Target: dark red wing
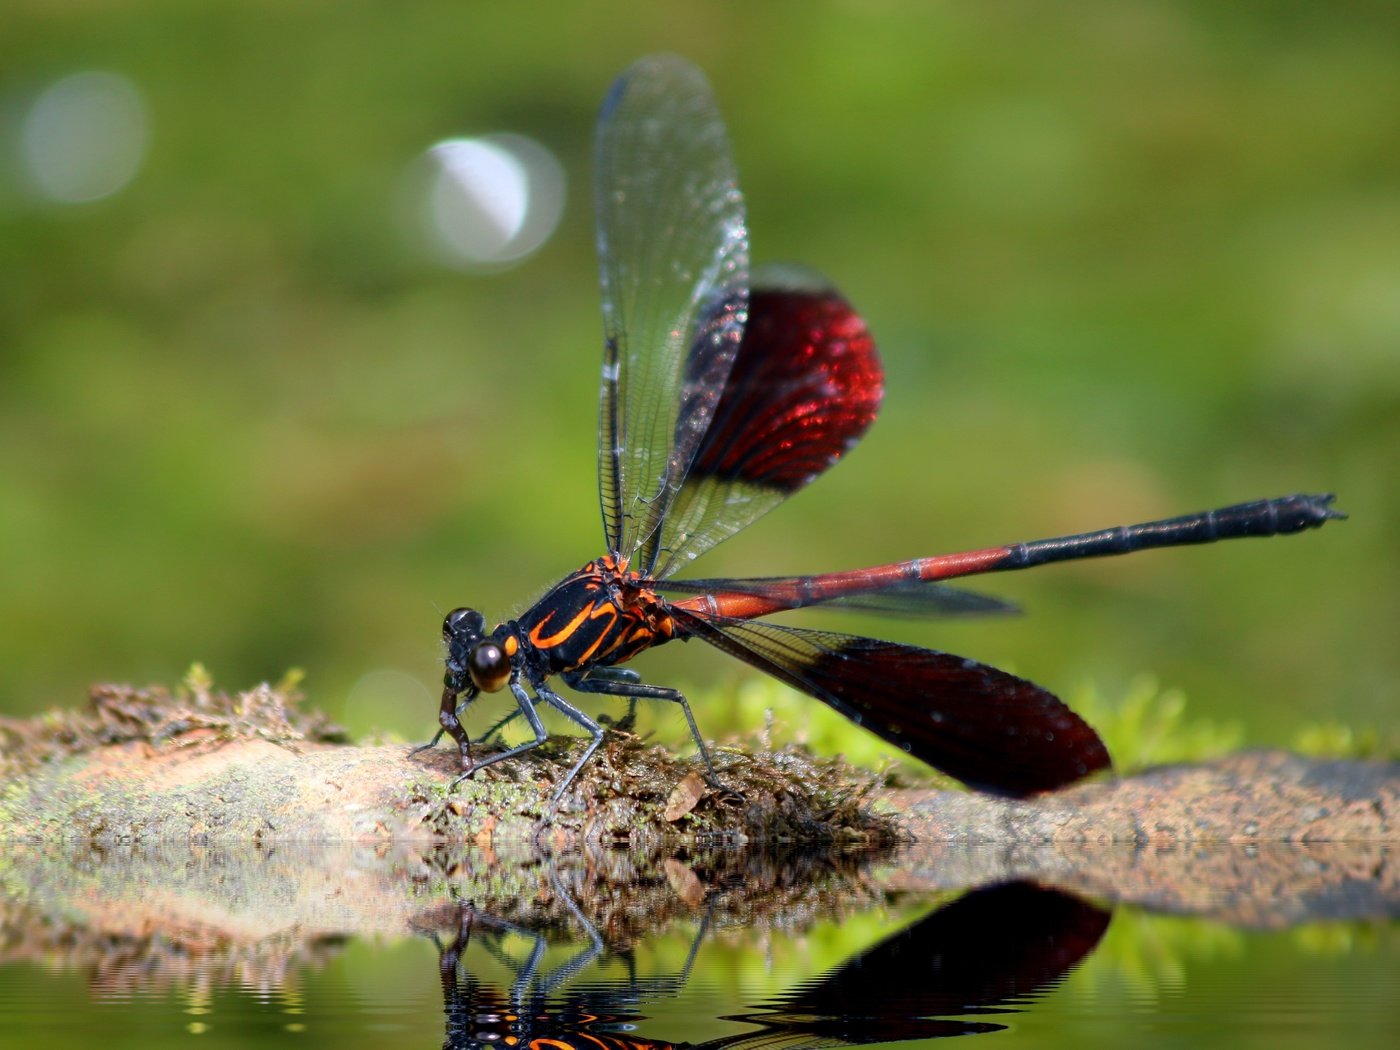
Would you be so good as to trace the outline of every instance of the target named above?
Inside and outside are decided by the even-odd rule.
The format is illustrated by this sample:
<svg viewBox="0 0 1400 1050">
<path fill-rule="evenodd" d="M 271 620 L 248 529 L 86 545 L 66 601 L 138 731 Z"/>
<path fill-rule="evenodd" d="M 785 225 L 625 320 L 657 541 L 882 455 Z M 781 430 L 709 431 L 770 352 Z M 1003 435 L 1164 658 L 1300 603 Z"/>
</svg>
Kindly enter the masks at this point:
<svg viewBox="0 0 1400 1050">
<path fill-rule="evenodd" d="M 785 1021 L 805 1026 L 812 1034 L 844 1035 L 850 1043 L 895 1042 L 931 1037 L 950 1016 L 984 1012 L 1026 997 L 1063 977 L 1097 946 L 1110 922 L 1110 912 L 1064 893 L 1023 882 L 1014 882 L 974 890 L 881 941 L 835 971 L 782 994 L 765 1011 L 742 1018 L 747 1022 L 775 1026 Z"/>
<path fill-rule="evenodd" d="M 883 375 L 872 337 L 861 318 L 840 295 L 830 288 L 753 288 L 743 341 L 711 423 L 690 468 L 690 475 L 757 484 L 791 494 L 828 468 L 863 435 L 877 414 L 883 391 Z"/>
<path fill-rule="evenodd" d="M 848 718 L 924 762 L 977 789 L 990 793 L 1019 797 L 1061 787 L 1112 765 L 1108 752 L 1094 730 L 1052 694 L 1030 682 L 975 661 L 946 653 L 856 636 L 799 629 L 768 623 L 707 617 L 690 610 L 672 609 L 683 628 L 730 654 L 827 703 Z"/>
<path fill-rule="evenodd" d="M 654 575 L 662 579 L 683 567 L 693 558 L 743 528 L 829 468 L 859 440 L 876 416 L 883 391 L 883 372 L 871 335 L 860 317 L 840 295 L 806 271 L 788 270 L 755 276 L 743 337 L 716 408 L 662 527 L 662 550 Z M 699 367 L 712 352 L 701 339 L 692 350 L 689 372 Z"/>
</svg>

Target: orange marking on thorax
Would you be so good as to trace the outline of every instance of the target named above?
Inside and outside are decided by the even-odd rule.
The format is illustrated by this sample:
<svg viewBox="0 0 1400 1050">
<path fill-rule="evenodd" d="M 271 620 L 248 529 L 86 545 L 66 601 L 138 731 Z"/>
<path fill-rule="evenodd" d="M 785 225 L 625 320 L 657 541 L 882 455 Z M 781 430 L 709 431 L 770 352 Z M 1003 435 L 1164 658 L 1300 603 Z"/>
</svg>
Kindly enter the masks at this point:
<svg viewBox="0 0 1400 1050">
<path fill-rule="evenodd" d="M 591 646 L 578 658 L 577 663 L 583 665 L 593 660 L 598 649 L 604 640 L 617 633 L 610 628 L 615 625 L 619 615 L 619 611 L 613 603 L 601 604 L 594 606 L 590 614 L 590 619 L 605 615 L 611 615 L 613 622 L 608 630 L 599 635 Z M 617 646 L 617 641 L 606 651 L 610 652 Z"/>
<path fill-rule="evenodd" d="M 582 608 L 574 618 L 553 635 L 545 636 L 541 633 L 553 615 L 530 631 L 530 640 L 537 648 L 546 649 L 555 647 L 572 636 L 586 620 L 601 615 L 611 615 L 615 618 L 617 614 L 616 608 L 609 603 L 604 604 L 600 603 Z"/>
</svg>

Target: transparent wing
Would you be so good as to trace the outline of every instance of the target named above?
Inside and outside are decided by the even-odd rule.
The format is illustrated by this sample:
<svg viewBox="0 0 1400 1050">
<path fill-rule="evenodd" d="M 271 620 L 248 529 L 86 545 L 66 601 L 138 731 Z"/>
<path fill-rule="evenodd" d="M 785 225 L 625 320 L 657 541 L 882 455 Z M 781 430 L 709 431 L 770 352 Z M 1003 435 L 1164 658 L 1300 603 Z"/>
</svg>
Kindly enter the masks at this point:
<svg viewBox="0 0 1400 1050">
<path fill-rule="evenodd" d="M 634 568 L 650 572 L 660 545 L 660 526 L 709 425 L 742 337 L 747 308 L 748 248 L 744 209 L 725 129 L 707 81 L 696 68 L 676 56 L 660 55 L 639 60 L 616 81 L 604 103 L 596 135 L 596 199 L 605 345 L 600 401 L 599 486 L 606 545 L 611 552 L 632 559 Z"/>
</svg>

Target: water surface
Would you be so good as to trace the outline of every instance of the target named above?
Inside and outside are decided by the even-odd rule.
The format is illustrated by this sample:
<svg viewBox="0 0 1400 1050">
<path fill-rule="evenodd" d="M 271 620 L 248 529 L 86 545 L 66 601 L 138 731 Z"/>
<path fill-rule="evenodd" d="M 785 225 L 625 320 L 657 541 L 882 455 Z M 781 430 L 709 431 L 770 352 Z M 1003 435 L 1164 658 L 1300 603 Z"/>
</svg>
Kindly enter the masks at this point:
<svg viewBox="0 0 1400 1050">
<path fill-rule="evenodd" d="M 902 1044 L 955 1035 L 1041 1046 L 1374 1046 L 1400 1046 L 1400 924 L 1393 852 L 1373 846 L 1159 848 L 947 846 L 883 854 L 706 850 L 642 856 L 608 851 L 545 857 L 526 843 L 513 852 L 414 845 L 197 848 L 167 846 L 12 847 L 6 860 L 0 955 L 0 1045 L 17 1047 L 222 1045 L 375 1047 L 529 1045 L 534 1050 L 628 1050 L 694 1043 L 716 1048 Z"/>
</svg>

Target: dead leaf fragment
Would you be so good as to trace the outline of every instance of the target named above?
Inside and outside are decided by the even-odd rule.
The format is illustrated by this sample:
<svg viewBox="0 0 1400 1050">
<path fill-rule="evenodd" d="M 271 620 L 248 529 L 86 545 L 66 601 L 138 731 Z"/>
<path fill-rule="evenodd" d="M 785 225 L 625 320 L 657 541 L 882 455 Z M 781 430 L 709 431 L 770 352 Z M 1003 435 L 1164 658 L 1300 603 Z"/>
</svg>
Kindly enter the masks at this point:
<svg viewBox="0 0 1400 1050">
<path fill-rule="evenodd" d="M 706 894 L 705 886 L 692 868 L 673 858 L 668 858 L 663 864 L 669 885 L 679 898 L 689 906 L 694 907 L 704 902 Z"/>
<path fill-rule="evenodd" d="M 668 822 L 674 822 L 692 811 L 705 793 L 706 786 L 702 777 L 697 772 L 689 772 L 675 786 L 669 795 L 666 808 L 662 818 Z"/>
</svg>

